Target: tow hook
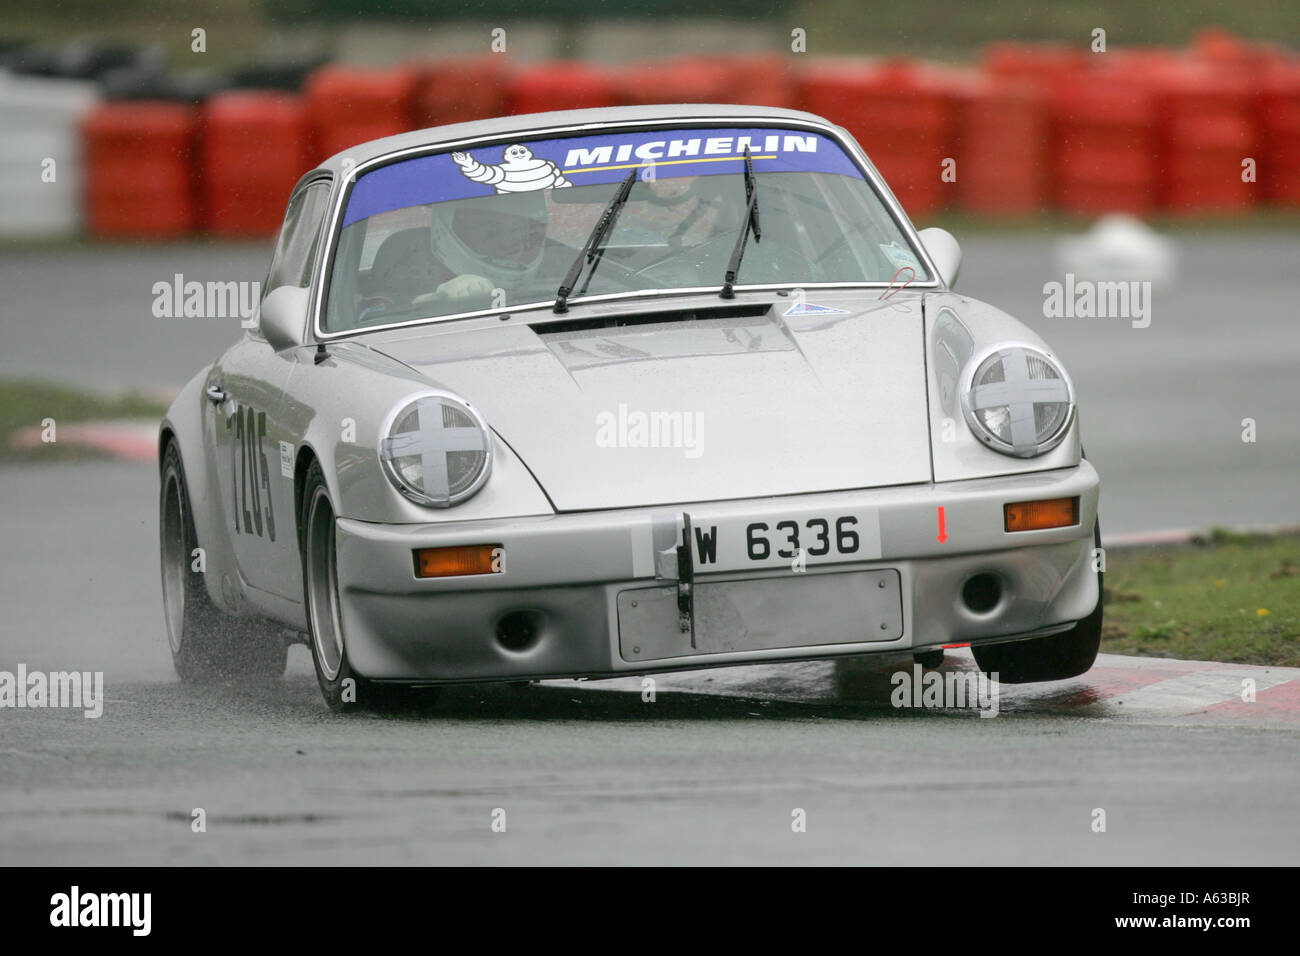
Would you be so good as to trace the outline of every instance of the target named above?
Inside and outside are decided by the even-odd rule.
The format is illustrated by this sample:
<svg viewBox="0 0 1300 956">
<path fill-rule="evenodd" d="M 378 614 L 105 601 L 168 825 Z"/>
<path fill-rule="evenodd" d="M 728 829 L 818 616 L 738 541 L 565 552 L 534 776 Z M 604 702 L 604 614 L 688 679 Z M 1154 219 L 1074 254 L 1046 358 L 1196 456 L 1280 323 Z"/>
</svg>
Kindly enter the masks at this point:
<svg viewBox="0 0 1300 956">
<path fill-rule="evenodd" d="M 692 527 L 689 513 L 683 513 L 683 522 L 682 542 L 677 548 L 677 603 L 679 611 L 679 627 L 681 632 L 690 635 L 691 647 L 695 648 L 693 587 L 694 583 L 694 567 L 692 549 Z"/>
</svg>

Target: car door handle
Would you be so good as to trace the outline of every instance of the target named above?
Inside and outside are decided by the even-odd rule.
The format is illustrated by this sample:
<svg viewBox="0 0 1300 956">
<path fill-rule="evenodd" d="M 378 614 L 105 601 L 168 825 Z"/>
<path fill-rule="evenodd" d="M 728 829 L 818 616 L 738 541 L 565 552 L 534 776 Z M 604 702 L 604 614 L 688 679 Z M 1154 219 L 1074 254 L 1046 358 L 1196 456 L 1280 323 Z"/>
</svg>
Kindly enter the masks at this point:
<svg viewBox="0 0 1300 956">
<path fill-rule="evenodd" d="M 217 385 L 208 385 L 205 390 L 205 394 L 210 401 L 218 405 L 226 401 L 229 396 L 227 392 Z"/>
</svg>

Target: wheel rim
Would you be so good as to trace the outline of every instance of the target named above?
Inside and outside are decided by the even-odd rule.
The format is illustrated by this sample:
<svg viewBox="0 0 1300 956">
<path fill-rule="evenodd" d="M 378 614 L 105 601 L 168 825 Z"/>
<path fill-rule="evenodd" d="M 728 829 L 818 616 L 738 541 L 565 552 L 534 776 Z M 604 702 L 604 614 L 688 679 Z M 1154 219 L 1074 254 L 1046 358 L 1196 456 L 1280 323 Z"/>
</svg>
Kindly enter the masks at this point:
<svg viewBox="0 0 1300 956">
<path fill-rule="evenodd" d="M 333 512 L 324 488 L 316 488 L 308 511 L 306 557 L 308 608 L 313 642 L 317 663 L 325 677 L 331 681 L 337 678 L 342 664 L 343 646 L 337 587 L 336 557 Z"/>
<path fill-rule="evenodd" d="M 161 525 L 162 584 L 165 617 L 169 644 L 174 655 L 180 651 L 185 608 L 185 588 L 188 563 L 185 535 L 185 518 L 179 480 L 173 470 L 167 475 L 163 491 Z"/>
</svg>

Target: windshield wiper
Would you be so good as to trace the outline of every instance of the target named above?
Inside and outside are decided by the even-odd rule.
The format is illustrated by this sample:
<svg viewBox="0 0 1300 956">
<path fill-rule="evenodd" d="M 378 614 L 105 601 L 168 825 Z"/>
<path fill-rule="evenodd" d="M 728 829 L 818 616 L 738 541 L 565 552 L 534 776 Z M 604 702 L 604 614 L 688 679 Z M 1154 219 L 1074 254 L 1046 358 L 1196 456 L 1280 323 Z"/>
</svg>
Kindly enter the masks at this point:
<svg viewBox="0 0 1300 956">
<path fill-rule="evenodd" d="M 751 155 L 748 145 L 744 153 L 745 159 L 744 180 L 746 193 L 747 207 L 743 227 L 729 262 L 720 296 L 724 299 L 731 299 L 735 297 L 734 286 L 749 234 L 752 230 L 756 244 L 761 240 L 761 232 L 757 199 L 756 179 L 754 175 Z"/>
<path fill-rule="evenodd" d="M 554 314 L 562 314 L 568 311 L 567 301 L 580 274 L 585 263 L 589 263 L 598 258 L 597 248 L 611 229 L 621 209 L 627 201 L 637 173 L 637 168 L 633 168 L 620 186 L 614 197 L 605 209 L 580 253 L 570 268 L 557 292 L 553 310 Z M 603 254 L 603 246 L 599 253 Z"/>
</svg>

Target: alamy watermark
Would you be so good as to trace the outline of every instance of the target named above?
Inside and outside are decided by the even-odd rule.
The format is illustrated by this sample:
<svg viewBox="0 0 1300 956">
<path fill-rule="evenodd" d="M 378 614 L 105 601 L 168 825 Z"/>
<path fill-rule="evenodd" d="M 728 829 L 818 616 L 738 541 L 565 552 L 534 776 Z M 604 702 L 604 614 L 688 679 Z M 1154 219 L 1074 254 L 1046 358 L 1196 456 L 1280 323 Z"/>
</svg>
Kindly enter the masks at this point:
<svg viewBox="0 0 1300 956">
<path fill-rule="evenodd" d="M 82 892 L 78 885 L 73 885 L 68 893 L 57 893 L 51 896 L 50 926 L 62 928 L 93 927 L 130 927 L 134 936 L 148 936 L 151 931 L 151 910 L 152 894 L 147 892 L 99 893 Z"/>
<path fill-rule="evenodd" d="M 699 458 L 703 453 L 704 416 L 702 412 L 666 411 L 645 411 L 629 409 L 628 404 L 620 403 L 616 412 L 602 411 L 596 415 L 596 445 L 601 448 L 669 448 L 682 449 L 687 459 Z"/>
<path fill-rule="evenodd" d="M 239 318 L 243 328 L 252 328 L 255 324 L 254 317 L 260 297 L 261 283 L 256 281 L 186 281 L 183 274 L 176 273 L 171 281 L 156 281 L 150 289 L 153 295 L 152 314 L 157 318 Z"/>
<path fill-rule="evenodd" d="M 1096 281 L 1076 278 L 1075 273 L 1065 273 L 1065 282 L 1049 281 L 1043 285 L 1044 304 L 1043 312 L 1044 318 L 1119 318 L 1130 319 L 1133 328 L 1147 328 L 1152 322 L 1152 281 Z"/>
<path fill-rule="evenodd" d="M 895 671 L 889 681 L 894 688 L 890 696 L 891 705 L 895 708 L 978 709 L 981 718 L 998 716 L 999 710 L 999 692 L 996 673 L 987 676 L 981 671 L 924 672 L 920 664 L 914 664 L 911 671 Z"/>
<path fill-rule="evenodd" d="M 103 712 L 103 672 L 29 672 L 25 664 L 19 663 L 16 672 L 0 670 L 0 708 L 34 709 L 53 708 L 83 709 L 86 719 L 99 718 Z"/>
</svg>

